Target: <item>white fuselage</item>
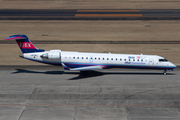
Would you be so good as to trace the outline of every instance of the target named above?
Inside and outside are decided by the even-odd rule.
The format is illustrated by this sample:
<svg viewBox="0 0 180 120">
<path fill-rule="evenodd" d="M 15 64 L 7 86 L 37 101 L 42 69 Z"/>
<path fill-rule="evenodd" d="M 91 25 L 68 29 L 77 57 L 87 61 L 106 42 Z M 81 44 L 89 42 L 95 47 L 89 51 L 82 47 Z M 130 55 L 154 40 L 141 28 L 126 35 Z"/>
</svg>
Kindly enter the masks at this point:
<svg viewBox="0 0 180 120">
<path fill-rule="evenodd" d="M 27 59 L 39 62 L 56 65 L 61 65 L 61 63 L 67 64 L 66 65 L 67 67 L 72 68 L 77 68 L 91 66 L 105 66 L 102 68 L 144 68 L 163 69 L 167 69 L 172 70 L 170 69 L 176 68 L 176 66 L 162 57 L 155 55 L 147 55 L 123 54 L 114 54 L 108 53 L 110 54 L 104 53 L 95 53 L 75 52 L 69 52 L 58 50 L 53 50 L 49 51 L 33 53 L 27 53 L 23 54 L 23 57 Z"/>
</svg>

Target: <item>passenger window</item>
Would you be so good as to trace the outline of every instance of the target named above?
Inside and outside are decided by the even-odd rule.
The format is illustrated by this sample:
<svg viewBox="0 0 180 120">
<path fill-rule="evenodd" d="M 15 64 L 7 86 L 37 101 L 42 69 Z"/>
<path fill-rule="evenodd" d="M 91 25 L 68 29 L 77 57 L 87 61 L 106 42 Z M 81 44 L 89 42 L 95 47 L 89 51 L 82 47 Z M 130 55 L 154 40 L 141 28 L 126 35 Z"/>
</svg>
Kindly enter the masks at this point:
<svg viewBox="0 0 180 120">
<path fill-rule="evenodd" d="M 83 57 L 82 58 L 83 60 Z"/>
<path fill-rule="evenodd" d="M 113 58 L 110 59 L 113 60 Z"/>
<path fill-rule="evenodd" d="M 129 60 L 130 62 L 130 59 Z"/>
<path fill-rule="evenodd" d="M 132 60 L 135 61 L 135 59 Z"/>
<path fill-rule="evenodd" d="M 96 56 L 95 59 L 96 61 Z"/>
<path fill-rule="evenodd" d="M 126 59 L 123 60 L 126 61 Z"/>
<path fill-rule="evenodd" d="M 100 60 L 100 58 L 97 59 Z"/>
<path fill-rule="evenodd" d="M 122 59 L 119 60 L 122 61 Z"/>
<path fill-rule="evenodd" d="M 88 57 L 85 58 L 88 59 Z"/>
<path fill-rule="evenodd" d="M 139 61 L 139 60 L 140 59 L 136 60 Z"/>
<path fill-rule="evenodd" d="M 117 62 L 117 57 L 116 60 Z"/>
<path fill-rule="evenodd" d="M 106 59 L 109 60 L 109 58 Z"/>
<path fill-rule="evenodd" d="M 143 62 L 143 58 L 141 61 Z"/>
<path fill-rule="evenodd" d="M 79 57 L 76 58 L 79 59 Z"/>
<path fill-rule="evenodd" d="M 72 58 L 75 59 L 75 57 Z"/>
<path fill-rule="evenodd" d="M 103 59 L 104 61 L 104 58 Z"/>
</svg>

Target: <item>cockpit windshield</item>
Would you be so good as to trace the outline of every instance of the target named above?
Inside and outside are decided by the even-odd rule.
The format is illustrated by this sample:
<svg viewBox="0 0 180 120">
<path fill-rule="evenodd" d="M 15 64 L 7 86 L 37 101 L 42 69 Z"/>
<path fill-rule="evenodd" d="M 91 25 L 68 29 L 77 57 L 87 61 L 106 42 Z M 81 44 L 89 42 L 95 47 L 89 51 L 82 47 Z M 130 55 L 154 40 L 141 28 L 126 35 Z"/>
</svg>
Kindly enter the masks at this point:
<svg viewBox="0 0 180 120">
<path fill-rule="evenodd" d="M 159 59 L 159 62 L 168 62 L 168 60 L 166 59 Z"/>
</svg>

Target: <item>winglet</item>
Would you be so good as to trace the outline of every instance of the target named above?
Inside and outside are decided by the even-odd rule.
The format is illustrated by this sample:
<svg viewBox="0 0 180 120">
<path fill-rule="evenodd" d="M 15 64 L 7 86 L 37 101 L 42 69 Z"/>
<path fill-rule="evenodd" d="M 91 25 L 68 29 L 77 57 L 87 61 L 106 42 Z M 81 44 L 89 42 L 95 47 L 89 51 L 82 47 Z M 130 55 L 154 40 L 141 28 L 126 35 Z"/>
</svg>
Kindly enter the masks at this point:
<svg viewBox="0 0 180 120">
<path fill-rule="evenodd" d="M 61 63 L 64 68 L 64 70 L 71 70 L 63 63 Z"/>
</svg>

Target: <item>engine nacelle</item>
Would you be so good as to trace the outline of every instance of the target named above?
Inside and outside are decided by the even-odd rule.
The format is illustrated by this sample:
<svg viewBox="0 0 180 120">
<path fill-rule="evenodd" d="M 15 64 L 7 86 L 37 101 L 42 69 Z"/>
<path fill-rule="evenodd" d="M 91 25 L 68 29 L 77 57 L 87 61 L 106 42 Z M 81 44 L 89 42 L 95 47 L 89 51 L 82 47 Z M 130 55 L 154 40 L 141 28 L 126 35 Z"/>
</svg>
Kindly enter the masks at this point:
<svg viewBox="0 0 180 120">
<path fill-rule="evenodd" d="M 61 59 L 61 50 L 50 50 L 49 52 L 42 55 L 40 56 L 47 59 Z"/>
</svg>

